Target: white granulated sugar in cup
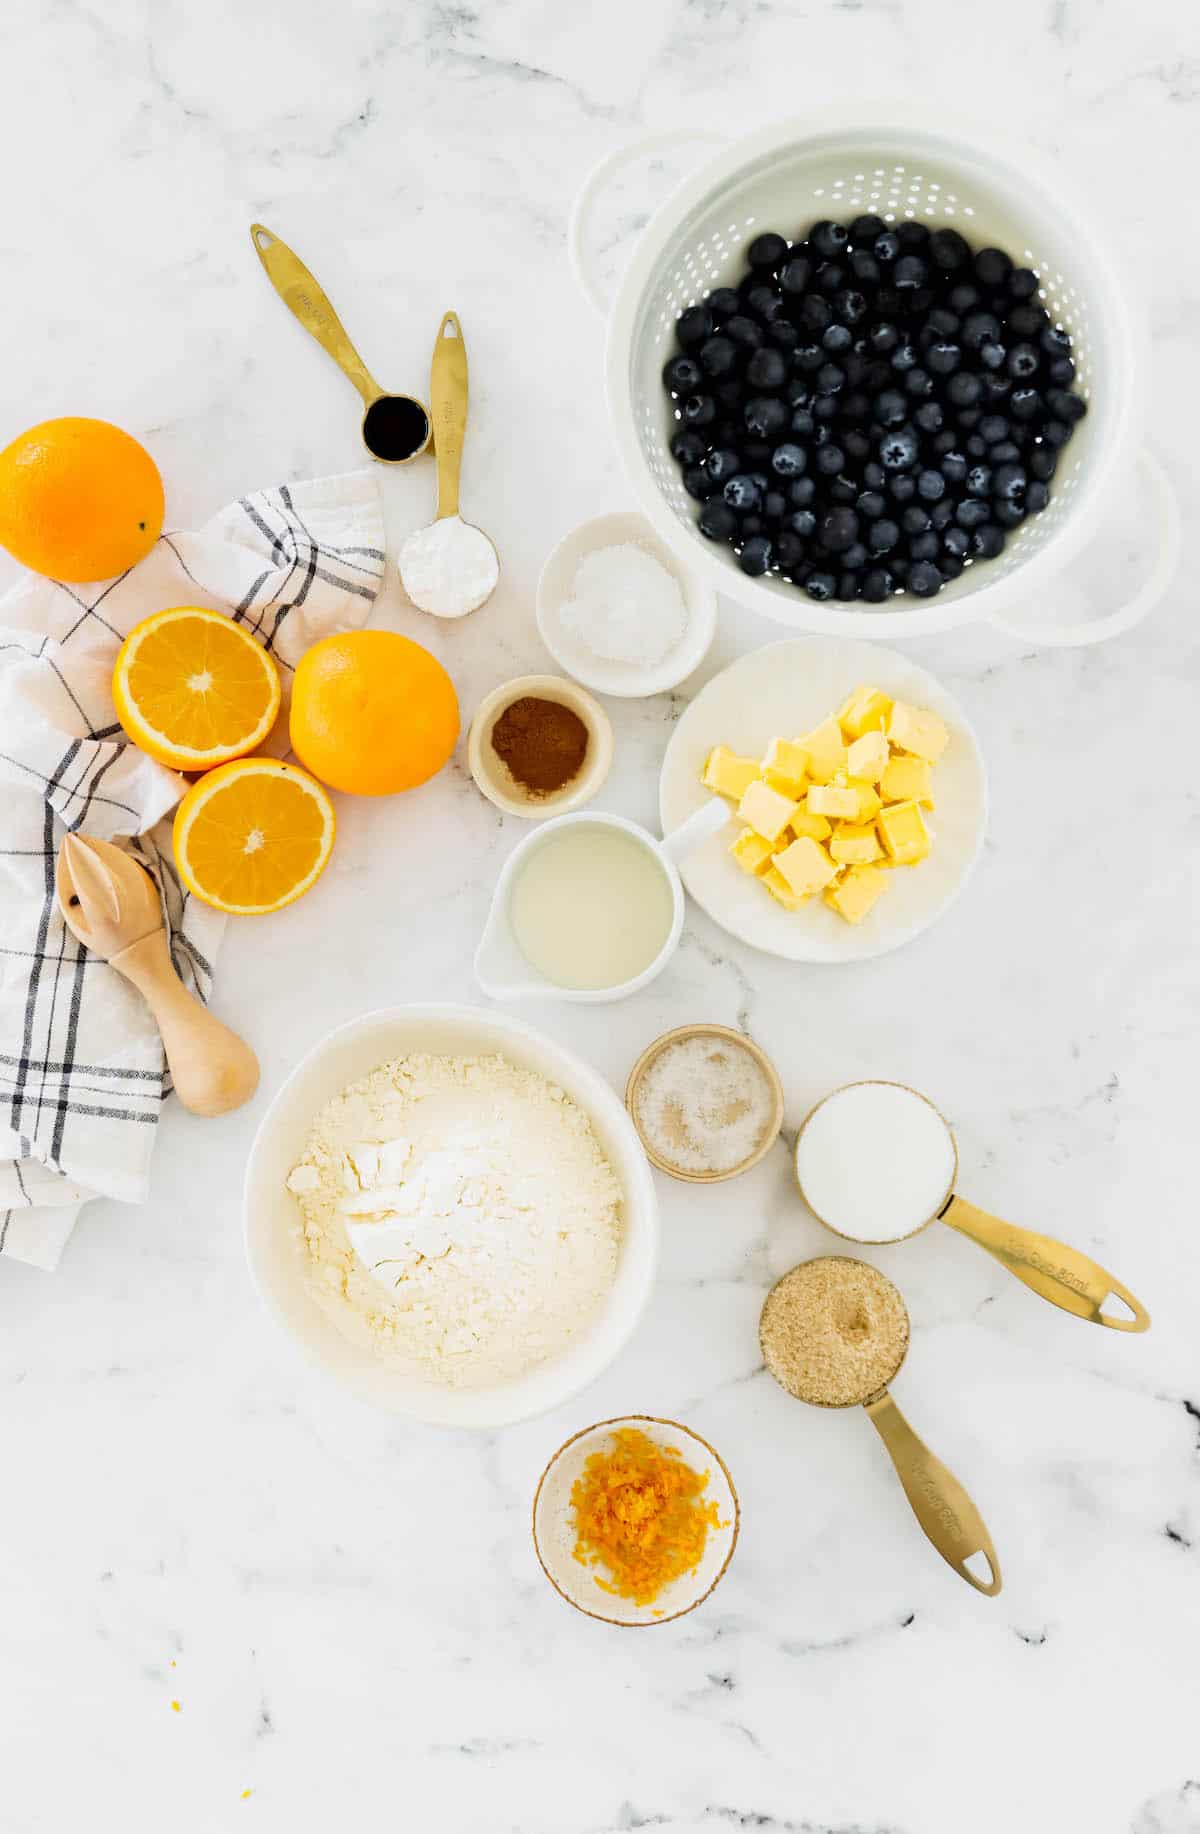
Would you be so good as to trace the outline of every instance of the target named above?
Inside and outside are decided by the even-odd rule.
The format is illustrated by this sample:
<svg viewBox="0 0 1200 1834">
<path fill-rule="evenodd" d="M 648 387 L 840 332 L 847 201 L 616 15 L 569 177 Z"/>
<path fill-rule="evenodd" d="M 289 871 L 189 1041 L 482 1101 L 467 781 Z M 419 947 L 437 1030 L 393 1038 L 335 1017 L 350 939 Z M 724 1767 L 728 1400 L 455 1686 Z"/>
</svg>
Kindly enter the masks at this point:
<svg viewBox="0 0 1200 1834">
<path fill-rule="evenodd" d="M 840 1234 L 865 1243 L 893 1242 L 913 1233 L 940 1211 L 952 1189 L 957 1161 L 953 1137 L 940 1112 L 921 1095 L 901 1085 L 883 1082 L 862 1082 L 837 1091 L 820 1104 L 806 1120 L 796 1143 L 796 1171 L 802 1194 L 815 1215 Z"/>
<path fill-rule="evenodd" d="M 648 668 L 664 660 L 682 639 L 687 623 L 686 606 L 677 579 L 655 557 L 633 542 L 596 549 L 579 562 L 570 596 L 557 613 L 563 630 L 602 660 Z"/>
</svg>

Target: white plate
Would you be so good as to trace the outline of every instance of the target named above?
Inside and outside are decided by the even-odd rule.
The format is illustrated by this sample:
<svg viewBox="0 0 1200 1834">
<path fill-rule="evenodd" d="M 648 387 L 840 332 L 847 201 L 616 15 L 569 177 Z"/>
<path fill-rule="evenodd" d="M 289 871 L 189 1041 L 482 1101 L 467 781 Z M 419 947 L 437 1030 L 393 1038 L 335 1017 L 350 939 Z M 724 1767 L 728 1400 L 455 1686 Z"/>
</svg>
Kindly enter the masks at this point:
<svg viewBox="0 0 1200 1834">
<path fill-rule="evenodd" d="M 958 703 L 935 678 L 900 653 L 876 644 L 835 638 L 798 638 L 764 646 L 743 657 L 705 686 L 678 721 L 664 758 L 660 782 L 660 814 L 664 834 L 678 826 L 710 796 L 700 781 L 705 758 L 714 746 L 724 743 L 740 754 L 761 757 L 774 736 L 796 737 L 834 713 L 855 687 L 863 683 L 937 713 L 949 728 L 950 741 L 933 774 L 936 807 L 928 819 L 935 839 L 929 857 L 916 868 L 894 870 L 884 896 L 859 926 L 848 924 L 817 897 L 795 912 L 784 911 L 757 881 L 741 871 L 727 851 L 739 828 L 732 817 L 726 829 L 689 855 L 679 868 L 687 891 L 713 920 L 744 943 L 785 959 L 812 962 L 865 960 L 902 946 L 936 921 L 963 889 L 979 855 L 987 820 L 987 783 L 977 739 Z"/>
</svg>

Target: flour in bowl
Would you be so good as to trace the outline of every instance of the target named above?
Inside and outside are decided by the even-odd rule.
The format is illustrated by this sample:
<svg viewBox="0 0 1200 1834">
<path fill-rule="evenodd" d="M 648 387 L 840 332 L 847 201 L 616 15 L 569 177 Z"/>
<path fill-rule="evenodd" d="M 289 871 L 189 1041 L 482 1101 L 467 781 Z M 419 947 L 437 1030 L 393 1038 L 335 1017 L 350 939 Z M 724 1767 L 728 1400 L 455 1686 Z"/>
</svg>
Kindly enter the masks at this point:
<svg viewBox="0 0 1200 1834">
<path fill-rule="evenodd" d="M 328 1102 L 315 1118 L 303 1155 L 286 1180 L 299 1205 L 298 1232 L 309 1261 L 310 1290 L 344 1335 L 414 1376 L 460 1388 L 482 1388 L 516 1377 L 565 1350 L 591 1324 L 615 1278 L 621 1231 L 621 1188 L 587 1117 L 560 1087 L 498 1056 L 462 1057 L 412 1054 L 384 1064 Z"/>
</svg>

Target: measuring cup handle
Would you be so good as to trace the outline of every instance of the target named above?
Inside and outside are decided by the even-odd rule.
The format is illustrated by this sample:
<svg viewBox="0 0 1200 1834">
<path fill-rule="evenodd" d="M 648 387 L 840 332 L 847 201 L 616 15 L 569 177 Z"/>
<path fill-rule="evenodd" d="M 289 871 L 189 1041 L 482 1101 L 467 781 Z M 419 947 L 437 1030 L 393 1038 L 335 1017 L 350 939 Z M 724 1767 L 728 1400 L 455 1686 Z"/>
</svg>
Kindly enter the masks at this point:
<svg viewBox="0 0 1200 1834">
<path fill-rule="evenodd" d="M 677 866 L 709 838 L 720 832 L 729 820 L 729 807 L 722 799 L 714 796 L 710 798 L 678 827 L 663 837 L 662 848 Z"/>
<path fill-rule="evenodd" d="M 1146 617 L 1168 591 L 1178 569 L 1181 550 L 1181 523 L 1177 492 L 1159 461 L 1145 448 L 1137 457 L 1158 499 L 1159 523 L 1154 563 L 1147 579 L 1131 599 L 1107 615 L 1058 625 L 1025 623 L 1000 611 L 990 613 L 990 622 L 1008 635 L 1037 647 L 1074 647 L 1104 641 L 1132 629 Z M 1077 588 L 1066 582 L 1052 582 L 1046 590 L 1049 595 L 1068 594 L 1083 601 Z"/>
<path fill-rule="evenodd" d="M 889 1455 L 921 1529 L 939 1554 L 964 1581 L 986 1596 L 996 1596 L 1003 1586 L 999 1564 L 988 1530 L 971 1498 L 950 1471 L 936 1458 L 911 1427 L 887 1390 L 864 1405 Z M 986 1579 L 967 1563 L 982 1556 L 990 1570 Z"/>
<path fill-rule="evenodd" d="M 704 141 L 711 150 L 721 142 L 721 137 L 697 130 L 680 128 L 649 134 L 619 147 L 602 158 L 588 175 L 573 201 L 567 225 L 567 254 L 573 275 L 581 293 L 600 317 L 606 317 L 609 303 L 592 271 L 587 250 L 587 238 L 595 203 L 613 177 L 625 167 L 658 150 L 695 141 Z"/>
<path fill-rule="evenodd" d="M 1075 1316 L 1109 1328 L 1136 1333 L 1150 1328 L 1149 1313 L 1118 1279 L 1083 1253 L 1050 1237 L 1018 1227 L 981 1210 L 955 1195 L 940 1219 L 980 1245 L 1041 1298 Z M 1104 1302 L 1115 1296 L 1129 1310 L 1127 1318 L 1103 1311 Z"/>
</svg>

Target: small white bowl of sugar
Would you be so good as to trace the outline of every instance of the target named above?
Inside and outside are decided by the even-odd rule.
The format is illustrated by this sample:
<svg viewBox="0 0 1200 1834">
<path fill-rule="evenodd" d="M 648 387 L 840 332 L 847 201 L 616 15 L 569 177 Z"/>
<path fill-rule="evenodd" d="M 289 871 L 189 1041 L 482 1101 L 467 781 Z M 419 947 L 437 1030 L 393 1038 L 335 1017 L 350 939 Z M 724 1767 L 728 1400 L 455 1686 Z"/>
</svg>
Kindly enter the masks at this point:
<svg viewBox="0 0 1200 1834">
<path fill-rule="evenodd" d="M 596 692 L 616 697 L 642 698 L 676 687 L 701 664 L 712 642 L 716 624 L 716 595 L 703 579 L 664 544 L 645 518 L 633 511 L 608 514 L 581 524 L 558 544 L 545 563 L 537 589 L 536 614 L 541 637 L 559 665 L 576 680 Z"/>
</svg>

